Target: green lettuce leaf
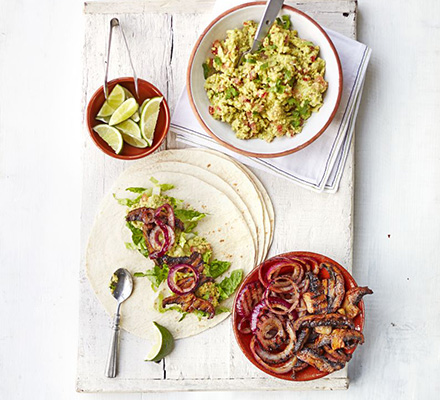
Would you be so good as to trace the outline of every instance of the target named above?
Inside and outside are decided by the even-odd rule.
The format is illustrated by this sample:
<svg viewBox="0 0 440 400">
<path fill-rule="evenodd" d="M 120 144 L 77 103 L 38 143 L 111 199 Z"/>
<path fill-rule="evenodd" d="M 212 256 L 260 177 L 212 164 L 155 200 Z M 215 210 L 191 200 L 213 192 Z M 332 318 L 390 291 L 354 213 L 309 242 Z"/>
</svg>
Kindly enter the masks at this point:
<svg viewBox="0 0 440 400">
<path fill-rule="evenodd" d="M 132 241 L 134 246 L 144 257 L 148 258 L 149 253 L 147 249 L 147 247 L 144 236 L 142 230 L 142 229 L 137 228 L 134 226 L 129 222 L 125 223 L 130 230 L 131 230 L 132 234 Z M 126 244 L 126 248 L 130 248 Z"/>
<path fill-rule="evenodd" d="M 168 266 L 164 264 L 162 268 L 157 265 L 155 265 L 152 269 L 148 270 L 144 273 L 140 272 L 135 273 L 134 276 L 137 277 L 146 277 L 150 280 L 152 285 L 151 286 L 153 290 L 157 290 L 161 283 L 167 279 L 169 270 Z"/>
<path fill-rule="evenodd" d="M 216 278 L 220 276 L 229 269 L 231 264 L 230 262 L 217 260 L 216 259 L 209 264 L 205 265 L 205 274 L 215 279 Z"/>
<path fill-rule="evenodd" d="M 231 296 L 235 291 L 240 284 L 243 278 L 243 270 L 239 269 L 241 270 L 236 270 L 231 273 L 230 277 L 225 278 L 222 282 L 220 282 L 218 286 L 220 291 L 220 296 L 219 301 L 221 301 L 225 300 Z"/>
</svg>

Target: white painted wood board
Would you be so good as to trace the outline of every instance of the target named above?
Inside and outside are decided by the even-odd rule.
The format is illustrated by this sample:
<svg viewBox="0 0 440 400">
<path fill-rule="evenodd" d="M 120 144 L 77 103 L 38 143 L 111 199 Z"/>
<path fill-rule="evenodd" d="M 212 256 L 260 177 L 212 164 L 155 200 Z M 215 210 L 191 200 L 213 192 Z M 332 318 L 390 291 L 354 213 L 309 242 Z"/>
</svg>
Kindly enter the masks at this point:
<svg viewBox="0 0 440 400">
<path fill-rule="evenodd" d="M 114 180 L 130 163 L 110 158 L 102 153 L 89 138 L 84 124 L 83 171 L 83 189 L 81 233 L 80 309 L 77 391 L 85 392 L 130 392 L 208 390 L 271 390 L 344 389 L 349 386 L 346 369 L 319 380 L 305 383 L 287 382 L 266 376 L 247 361 L 235 343 L 229 319 L 212 330 L 178 342 L 175 350 L 161 365 L 142 362 L 149 344 L 127 333 L 122 332 L 120 374 L 113 380 L 103 377 L 110 335 L 110 319 L 95 297 L 84 273 L 84 255 L 89 232 L 100 201 L 110 189 Z M 172 111 L 185 82 L 185 72 L 189 54 L 200 31 L 210 19 L 209 12 L 213 4 L 212 0 L 178 2 L 178 0 L 123 3 L 85 3 L 85 29 L 83 83 L 83 110 L 93 93 L 102 83 L 104 67 L 104 54 L 109 20 L 116 15 L 124 26 L 138 75 L 154 83 L 166 96 Z M 275 236 L 270 255 L 292 250 L 308 250 L 323 253 L 335 259 L 350 270 L 352 266 L 353 174 L 353 151 L 351 151 L 340 189 L 336 194 L 318 194 L 299 187 L 285 180 L 259 171 L 255 171 L 265 185 L 274 203 L 276 214 Z M 354 0 L 312 1 L 286 2 L 306 12 L 323 25 L 351 37 L 356 37 L 356 4 Z M 110 66 L 110 77 L 130 75 L 130 69 L 120 36 L 115 35 Z M 170 148 L 177 147 L 171 132 L 165 145 Z"/>
</svg>

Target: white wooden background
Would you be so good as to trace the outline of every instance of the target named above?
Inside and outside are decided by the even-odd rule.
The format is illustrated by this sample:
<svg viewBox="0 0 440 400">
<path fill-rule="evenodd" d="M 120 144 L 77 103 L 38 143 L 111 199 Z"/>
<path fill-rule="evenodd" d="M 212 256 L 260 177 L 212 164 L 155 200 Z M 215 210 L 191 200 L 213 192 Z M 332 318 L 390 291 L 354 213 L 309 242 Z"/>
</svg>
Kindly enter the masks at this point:
<svg viewBox="0 0 440 400">
<path fill-rule="evenodd" d="M 131 392 L 197 390 L 221 390 L 226 386 L 231 390 L 263 390 L 346 389 L 348 385 L 347 370 L 342 370 L 320 380 L 302 383 L 280 381 L 264 374 L 249 363 L 243 355 L 234 339 L 229 319 L 214 329 L 178 342 L 175 351 L 160 364 L 143 363 L 143 357 L 150 344 L 129 334 L 121 334 L 120 371 L 117 379 L 106 379 L 102 372 L 107 356 L 110 319 L 94 295 L 85 275 L 83 259 L 80 274 L 80 315 L 77 390 L 84 392 Z M 136 3 L 85 3 L 85 25 L 83 103 L 85 107 L 92 94 L 102 82 L 103 53 L 110 19 L 117 15 L 130 41 L 131 53 L 136 65 L 138 75 L 155 83 L 166 96 L 172 112 L 185 83 L 185 73 L 190 52 L 199 34 L 211 19 L 214 0 L 189 0 L 185 2 L 156 0 Z M 275 208 L 275 233 L 270 256 L 292 250 L 304 250 L 321 252 L 339 261 L 350 270 L 352 265 L 352 243 L 353 152 L 349 158 L 340 189 L 337 194 L 318 194 L 299 187 L 279 177 L 256 171 L 269 193 Z M 86 136 L 83 160 L 84 164 L 81 251 L 83 255 L 99 202 L 110 190 L 115 179 L 131 163 L 107 158 Z M 308 0 L 302 3 L 286 2 L 301 8 L 324 25 L 351 37 L 355 36 L 355 0 L 324 2 L 320 0 Z M 124 76 L 130 73 L 129 62 L 121 36 L 117 35 L 113 44 L 109 76 Z M 174 135 L 171 131 L 167 138 L 167 148 L 176 146 Z M 155 45 L 146 51 L 150 35 Z"/>
<path fill-rule="evenodd" d="M 82 162 L 80 158 L 82 141 L 79 104 L 81 97 L 82 0 L 52 1 L 48 0 L 13 2 L 0 0 L 0 210 L 0 254 L 2 323 L 0 327 L 0 399 L 143 399 L 205 399 L 206 393 L 148 395 L 87 395 L 75 393 L 78 306 L 77 273 L 79 261 L 79 213 Z M 357 126 L 354 273 L 359 282 L 367 282 L 376 292 L 368 301 L 368 322 L 365 334 L 372 339 L 358 350 L 350 367 L 351 384 L 349 391 L 332 393 L 301 393 L 301 399 L 335 398 L 362 399 L 437 399 L 440 388 L 438 377 L 440 346 L 439 306 L 440 300 L 437 247 L 440 242 L 440 149 L 439 124 L 440 84 L 437 78 L 440 61 L 439 1 L 360 0 L 359 5 L 358 38 L 374 48 Z M 231 394 L 209 393 L 210 398 L 266 399 L 274 394 L 259 392 Z M 278 398 L 291 399 L 292 393 L 276 393 Z"/>
</svg>

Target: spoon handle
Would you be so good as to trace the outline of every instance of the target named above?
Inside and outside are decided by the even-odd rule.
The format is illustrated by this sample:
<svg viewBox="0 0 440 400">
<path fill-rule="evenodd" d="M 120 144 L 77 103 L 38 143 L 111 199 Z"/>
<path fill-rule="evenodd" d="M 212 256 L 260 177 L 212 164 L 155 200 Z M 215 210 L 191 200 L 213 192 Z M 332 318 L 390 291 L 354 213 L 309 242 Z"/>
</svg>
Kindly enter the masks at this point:
<svg viewBox="0 0 440 400">
<path fill-rule="evenodd" d="M 258 26 L 254 41 L 250 53 L 256 52 L 261 43 L 267 35 L 278 14 L 283 6 L 284 0 L 268 0 L 265 7 L 264 13 Z"/>
<path fill-rule="evenodd" d="M 106 377 L 111 378 L 116 377 L 117 373 L 117 366 L 119 347 L 119 336 L 120 330 L 119 326 L 120 320 L 119 306 L 114 318 L 112 328 L 112 335 L 107 363 L 106 370 Z"/>
</svg>

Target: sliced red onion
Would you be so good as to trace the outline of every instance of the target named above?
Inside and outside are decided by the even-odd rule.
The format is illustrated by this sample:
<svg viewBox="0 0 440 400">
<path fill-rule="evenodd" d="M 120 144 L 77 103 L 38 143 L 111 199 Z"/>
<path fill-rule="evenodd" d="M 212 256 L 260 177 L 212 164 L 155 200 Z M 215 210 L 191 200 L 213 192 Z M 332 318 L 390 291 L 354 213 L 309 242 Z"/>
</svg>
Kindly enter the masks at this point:
<svg viewBox="0 0 440 400">
<path fill-rule="evenodd" d="M 278 263 L 272 266 L 267 270 L 266 277 L 266 281 L 269 283 L 279 276 L 286 275 L 291 276 L 294 281 L 298 283 L 303 279 L 304 273 L 304 265 L 305 265 L 302 261 L 298 260 L 289 260 L 290 261 L 282 263 Z"/>
<path fill-rule="evenodd" d="M 175 240 L 175 235 L 173 229 L 159 220 L 160 224 L 156 225 L 150 233 L 148 237 L 150 244 L 155 251 L 148 256 L 152 259 L 155 259 L 164 255 L 173 245 Z M 162 234 L 162 238 L 159 236 Z"/>
<path fill-rule="evenodd" d="M 158 220 L 160 220 L 160 217 L 165 216 L 167 217 L 167 223 L 173 230 L 175 227 L 175 216 L 173 208 L 168 204 L 167 203 L 157 208 L 154 215 L 157 223 Z M 162 213 L 164 210 L 164 214 Z"/>
<path fill-rule="evenodd" d="M 270 268 L 275 267 L 280 267 L 285 265 L 291 263 L 291 260 L 287 258 L 283 257 L 275 257 L 268 260 L 267 260 L 260 266 L 259 271 L 259 279 L 261 283 L 262 283 L 264 287 L 267 287 L 269 283 L 266 276 Z"/>
<path fill-rule="evenodd" d="M 318 275 L 320 271 L 320 265 L 318 261 L 314 258 L 310 256 L 304 256 L 299 256 L 300 260 L 301 259 L 309 266 L 309 270 L 310 270 L 316 275 Z"/>
<path fill-rule="evenodd" d="M 263 361 L 270 364 L 281 363 L 285 361 L 293 356 L 294 349 L 296 336 L 289 322 L 286 324 L 287 340 L 287 344 L 283 350 L 278 352 L 271 351 L 264 348 L 260 346 L 255 346 L 255 351 L 260 357 Z M 257 334 L 257 336 L 258 342 L 260 338 Z"/>
<path fill-rule="evenodd" d="M 243 317 L 239 322 L 237 327 L 240 332 L 244 334 L 248 334 L 251 333 L 250 322 L 248 318 Z"/>
<path fill-rule="evenodd" d="M 287 337 L 283 322 L 273 313 L 270 313 L 262 316 L 257 323 L 257 328 L 256 335 L 260 344 L 267 350 L 273 350 L 277 349 L 282 345 L 283 345 Z"/>
<path fill-rule="evenodd" d="M 191 265 L 187 264 L 177 264 L 170 269 L 168 275 L 167 282 L 170 289 L 172 291 L 176 294 L 181 295 L 192 292 L 196 289 L 200 278 L 199 272 Z M 175 280 L 175 276 L 177 272 L 182 272 L 187 273 L 191 271 L 193 280 L 190 285 L 185 284 L 185 287 L 180 287 Z"/>
<path fill-rule="evenodd" d="M 297 290 L 297 286 L 294 281 L 290 276 L 284 275 L 282 275 L 272 280 L 269 286 L 271 291 L 278 294 L 284 293 L 288 293 Z"/>
<path fill-rule="evenodd" d="M 267 307 L 265 301 L 262 301 L 256 305 L 253 310 L 251 315 L 251 319 L 250 323 L 252 332 L 256 334 L 257 329 L 257 325 L 258 321 L 263 314 L 267 311 Z"/>
<path fill-rule="evenodd" d="M 248 283 L 240 292 L 237 298 L 237 312 L 240 316 L 245 317 L 249 317 L 257 303 L 261 300 L 264 290 L 260 282 L 256 281 L 257 282 Z"/>
<path fill-rule="evenodd" d="M 266 304 L 269 310 L 274 313 L 280 315 L 285 315 L 292 311 L 296 306 L 296 304 L 291 304 L 289 303 L 285 300 L 279 297 L 270 296 L 266 296 L 265 299 Z M 265 295 L 267 292 L 266 290 Z"/>
<path fill-rule="evenodd" d="M 273 373 L 278 374 L 284 374 L 290 372 L 293 368 L 296 359 L 297 358 L 293 357 L 284 362 L 277 364 L 269 364 L 263 360 L 257 352 L 258 343 L 255 336 L 251 340 L 250 345 L 250 349 L 256 361 L 267 370 Z"/>
</svg>

